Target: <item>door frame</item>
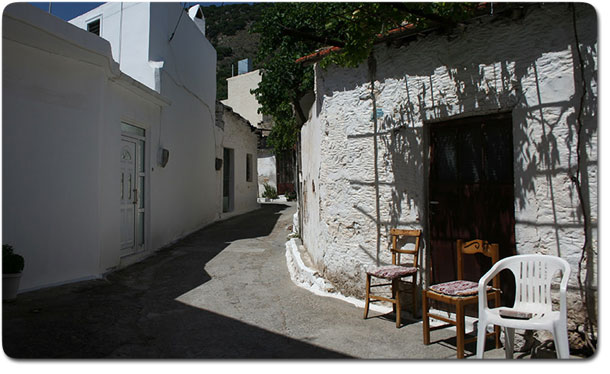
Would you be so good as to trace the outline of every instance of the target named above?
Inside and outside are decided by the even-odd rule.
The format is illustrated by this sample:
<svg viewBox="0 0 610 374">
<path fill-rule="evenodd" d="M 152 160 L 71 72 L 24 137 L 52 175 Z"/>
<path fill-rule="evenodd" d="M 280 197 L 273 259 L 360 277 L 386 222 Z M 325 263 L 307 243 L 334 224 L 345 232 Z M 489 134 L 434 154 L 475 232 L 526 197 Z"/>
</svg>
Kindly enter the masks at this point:
<svg viewBox="0 0 610 374">
<path fill-rule="evenodd" d="M 423 180 L 424 212 L 424 220 L 425 230 L 424 239 L 426 243 L 425 250 L 425 254 L 422 259 L 423 271 L 424 273 L 422 279 L 425 288 L 431 284 L 432 272 L 432 256 L 430 244 L 431 242 L 431 209 L 430 188 L 432 147 L 431 132 L 433 127 L 441 125 L 443 123 L 462 120 L 467 122 L 478 117 L 494 118 L 499 119 L 513 117 L 512 109 L 500 111 L 471 113 L 446 118 L 427 120 L 423 121 L 423 148 L 424 152 L 423 163 L 423 170 L 424 176 Z M 514 138 L 512 138 L 512 148 L 513 178 L 512 182 L 513 188 L 513 205 L 514 207 L 515 190 L 514 192 L 515 184 L 514 165 L 515 161 L 514 150 Z M 516 240 L 516 223 L 513 215 L 513 234 Z M 514 131 L 514 122 L 511 127 Z M 516 252 L 516 243 L 513 249 Z"/>
<path fill-rule="evenodd" d="M 235 148 L 223 147 L 222 187 L 222 213 L 229 213 L 234 211 L 235 207 L 235 164 L 236 160 L 235 153 Z M 225 206 L 225 189 L 228 193 L 227 199 L 228 199 L 226 207 Z M 225 180 L 225 173 L 228 173 L 228 181 Z M 228 161 L 226 157 L 224 157 L 228 155 Z"/>
<path fill-rule="evenodd" d="M 149 245 L 150 200 L 150 168 L 149 135 L 149 130 L 147 127 L 129 120 L 120 120 L 120 140 L 136 141 L 136 157 L 137 157 L 135 169 L 136 180 L 138 188 L 138 206 L 134 210 L 134 244 L 133 249 L 129 250 L 120 248 L 120 258 L 122 258 L 141 253 L 147 250 Z M 123 125 L 126 125 L 141 130 L 143 135 L 136 134 L 125 130 Z M 140 220 L 143 232 L 141 235 L 142 242 L 138 243 L 138 232 Z M 142 170 L 139 170 L 138 162 L 142 158 L 143 166 Z M 142 152 L 138 151 L 140 146 L 144 147 Z M 143 189 L 141 183 L 141 178 L 143 178 Z M 139 219 L 142 212 L 143 219 Z"/>
</svg>

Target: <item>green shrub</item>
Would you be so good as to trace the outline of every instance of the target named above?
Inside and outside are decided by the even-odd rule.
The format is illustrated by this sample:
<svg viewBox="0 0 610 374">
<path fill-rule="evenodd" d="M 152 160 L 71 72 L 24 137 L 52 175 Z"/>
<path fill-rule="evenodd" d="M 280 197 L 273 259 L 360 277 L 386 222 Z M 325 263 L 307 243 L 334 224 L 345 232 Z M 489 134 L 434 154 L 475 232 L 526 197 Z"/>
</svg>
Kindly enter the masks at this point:
<svg viewBox="0 0 610 374">
<path fill-rule="evenodd" d="M 13 247 L 7 244 L 3 244 L 3 252 L 2 266 L 3 274 L 14 274 L 19 273 L 23 270 L 24 266 L 24 258 L 20 255 L 13 253 Z"/>
<path fill-rule="evenodd" d="M 266 183 L 264 183 L 264 189 L 265 189 L 262 195 L 262 197 L 272 199 L 277 199 L 278 197 L 277 190 L 273 187 Z"/>
</svg>

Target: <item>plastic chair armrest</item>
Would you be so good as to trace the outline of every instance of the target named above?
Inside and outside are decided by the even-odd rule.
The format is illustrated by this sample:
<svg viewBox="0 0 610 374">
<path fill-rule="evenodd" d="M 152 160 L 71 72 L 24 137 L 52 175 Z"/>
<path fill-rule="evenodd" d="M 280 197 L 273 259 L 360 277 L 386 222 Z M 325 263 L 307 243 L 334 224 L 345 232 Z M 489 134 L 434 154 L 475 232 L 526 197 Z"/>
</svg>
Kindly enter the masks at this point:
<svg viewBox="0 0 610 374">
<path fill-rule="evenodd" d="M 500 268 L 501 264 L 498 262 L 491 267 L 490 270 L 481 277 L 478 283 L 478 291 L 479 303 L 484 309 L 488 309 L 487 302 L 487 294 L 486 285 L 504 268 Z"/>
<path fill-rule="evenodd" d="M 569 278 L 571 271 L 569 265 L 565 265 L 564 269 L 562 269 L 563 274 L 562 275 L 562 279 L 560 285 L 560 314 L 562 318 L 567 318 L 567 289 Z"/>
</svg>

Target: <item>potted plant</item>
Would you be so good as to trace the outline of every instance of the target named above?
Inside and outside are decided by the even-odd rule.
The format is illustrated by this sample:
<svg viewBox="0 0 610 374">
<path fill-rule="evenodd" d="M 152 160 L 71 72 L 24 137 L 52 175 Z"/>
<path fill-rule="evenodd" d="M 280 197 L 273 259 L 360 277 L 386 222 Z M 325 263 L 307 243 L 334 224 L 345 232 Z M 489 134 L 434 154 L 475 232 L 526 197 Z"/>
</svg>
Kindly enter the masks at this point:
<svg viewBox="0 0 610 374">
<path fill-rule="evenodd" d="M 3 244 L 2 259 L 3 281 L 3 301 L 11 301 L 15 300 L 19 286 L 21 275 L 24 268 L 24 258 L 20 255 L 14 253 L 12 245 Z"/>
<path fill-rule="evenodd" d="M 266 183 L 263 184 L 264 190 L 262 196 L 267 202 L 273 199 L 277 199 L 278 197 L 277 190 L 273 187 Z"/>
</svg>

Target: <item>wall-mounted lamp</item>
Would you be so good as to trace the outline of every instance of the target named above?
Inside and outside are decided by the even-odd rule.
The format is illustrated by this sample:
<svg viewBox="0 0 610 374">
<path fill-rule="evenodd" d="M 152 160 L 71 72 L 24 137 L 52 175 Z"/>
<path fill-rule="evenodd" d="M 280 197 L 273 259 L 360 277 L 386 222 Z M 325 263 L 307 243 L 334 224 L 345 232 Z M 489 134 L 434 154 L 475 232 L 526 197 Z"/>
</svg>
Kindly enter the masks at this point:
<svg viewBox="0 0 610 374">
<path fill-rule="evenodd" d="M 219 158 L 215 158 L 215 170 L 221 170 L 223 162 L 223 160 Z"/>
<path fill-rule="evenodd" d="M 164 148 L 160 148 L 159 151 L 159 165 L 164 168 L 167 164 L 169 159 L 169 150 L 168 150 Z"/>
</svg>

